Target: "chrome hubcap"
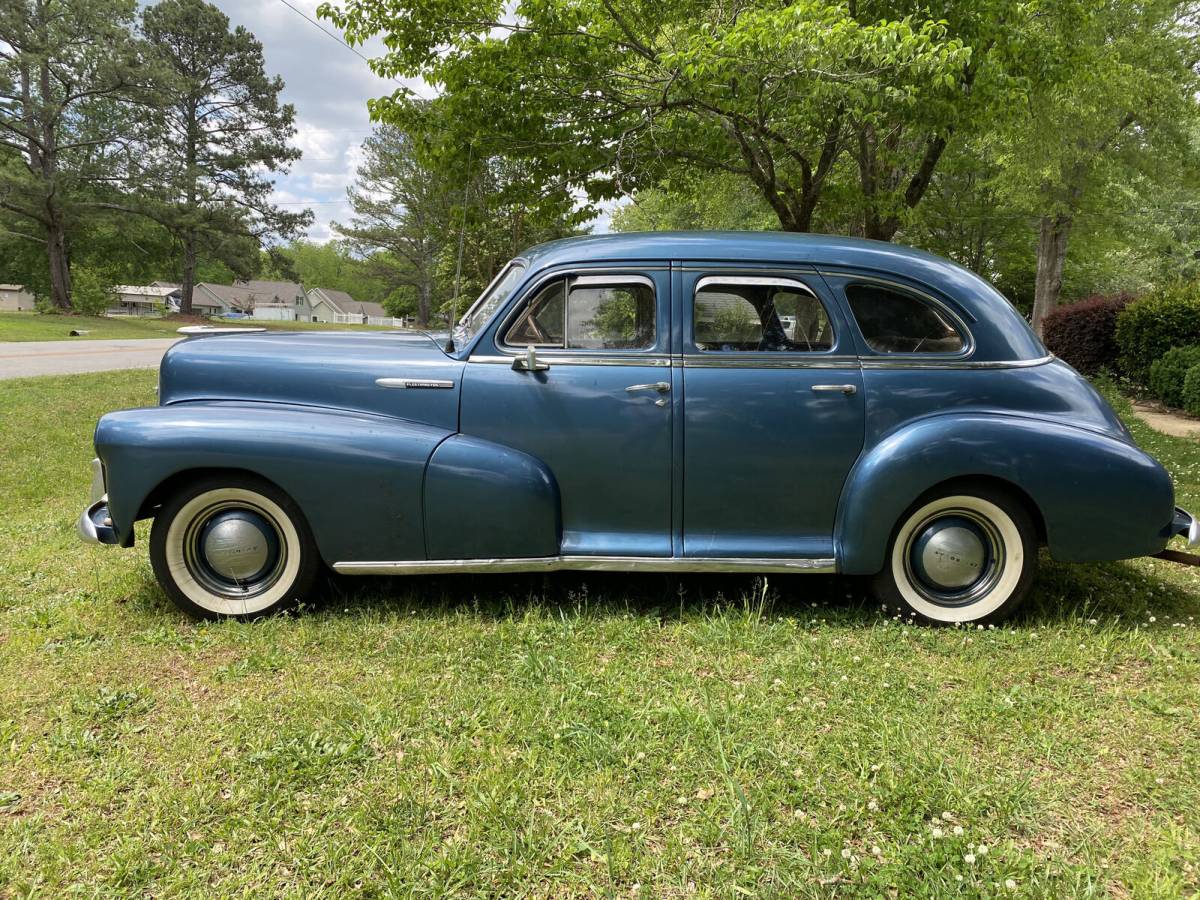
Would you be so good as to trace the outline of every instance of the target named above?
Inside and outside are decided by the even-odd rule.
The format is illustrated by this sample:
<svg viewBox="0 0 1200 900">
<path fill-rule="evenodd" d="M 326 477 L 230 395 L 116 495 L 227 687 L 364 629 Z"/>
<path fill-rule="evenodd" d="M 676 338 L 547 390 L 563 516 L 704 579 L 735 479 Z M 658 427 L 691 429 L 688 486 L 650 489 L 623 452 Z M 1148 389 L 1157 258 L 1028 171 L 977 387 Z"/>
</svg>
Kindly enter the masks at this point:
<svg viewBox="0 0 1200 900">
<path fill-rule="evenodd" d="M 266 511 L 242 503 L 222 502 L 205 509 L 191 521 L 184 537 L 184 561 L 191 575 L 208 591 L 225 597 L 245 599 L 261 593 L 271 587 L 279 578 L 286 560 L 286 551 L 279 526 Z"/>
<path fill-rule="evenodd" d="M 958 606 L 972 602 L 987 594 L 999 578 L 1004 564 L 1003 542 L 995 526 L 987 519 L 970 510 L 949 509 L 936 512 L 913 529 L 905 550 L 904 558 L 910 582 L 927 599 L 937 604 Z"/>
</svg>

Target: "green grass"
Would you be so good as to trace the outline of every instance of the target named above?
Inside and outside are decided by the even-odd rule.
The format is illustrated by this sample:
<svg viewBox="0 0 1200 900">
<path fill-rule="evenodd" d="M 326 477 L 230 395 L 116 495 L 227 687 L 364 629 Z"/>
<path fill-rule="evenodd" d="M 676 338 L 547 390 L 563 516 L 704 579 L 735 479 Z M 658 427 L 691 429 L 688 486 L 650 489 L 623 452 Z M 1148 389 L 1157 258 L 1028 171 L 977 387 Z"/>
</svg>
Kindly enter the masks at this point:
<svg viewBox="0 0 1200 900">
<path fill-rule="evenodd" d="M 190 323 L 173 318 L 115 318 L 49 314 L 0 312 L 0 341 L 30 341 L 152 338 L 178 337 L 177 328 Z M 388 326 L 359 326 L 304 322 L 277 322 L 253 320 L 240 320 L 224 321 L 213 320 L 213 324 L 249 327 L 263 327 L 275 330 L 393 330 Z M 88 334 L 72 339 L 69 332 L 73 329 L 88 330 Z"/>
<path fill-rule="evenodd" d="M 104 409 L 153 403 L 153 372 L 7 381 L 0 399 L 0 726 L 0 894 L 378 896 L 419 894 L 717 896 L 1179 896 L 1200 890 L 1200 571 L 1151 560 L 1068 568 L 1045 559 L 1031 604 L 1008 627 L 988 630 L 912 628 L 865 599 L 857 582 L 808 575 L 789 578 L 579 576 L 338 581 L 320 608 L 255 624 L 196 624 L 175 612 L 152 581 L 141 527 L 137 549 L 83 548 L 74 538 L 73 521 L 85 501 L 93 422 Z M 1134 434 L 1176 474 L 1181 504 L 1200 509 L 1200 443 L 1155 435 L 1133 420 Z"/>
</svg>

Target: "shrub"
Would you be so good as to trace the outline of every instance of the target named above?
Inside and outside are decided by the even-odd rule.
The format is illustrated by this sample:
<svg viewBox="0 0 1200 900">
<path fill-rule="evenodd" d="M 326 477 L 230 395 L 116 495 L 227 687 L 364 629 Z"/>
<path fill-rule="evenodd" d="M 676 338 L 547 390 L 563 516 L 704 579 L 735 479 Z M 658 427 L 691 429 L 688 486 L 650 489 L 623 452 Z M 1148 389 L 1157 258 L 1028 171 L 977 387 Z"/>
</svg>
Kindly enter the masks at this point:
<svg viewBox="0 0 1200 900">
<path fill-rule="evenodd" d="M 1094 296 L 1058 308 L 1048 315 L 1044 322 L 1044 336 L 1047 349 L 1081 372 L 1092 373 L 1113 365 L 1117 355 L 1115 332 L 1118 314 L 1134 299 L 1129 293 L 1112 296 Z"/>
<path fill-rule="evenodd" d="M 1155 290 L 1125 307 L 1117 316 L 1116 337 L 1121 366 L 1130 377 L 1145 384 L 1152 363 L 1173 347 L 1200 344 L 1200 285 L 1189 282 L 1176 282 Z"/>
<path fill-rule="evenodd" d="M 71 302 L 75 310 L 83 315 L 100 316 L 114 303 L 111 284 L 98 272 L 89 268 L 80 268 L 72 272 L 72 281 Z"/>
<path fill-rule="evenodd" d="M 1200 416 L 1200 363 L 1188 369 L 1183 380 L 1182 395 L 1182 406 L 1189 414 Z"/>
<path fill-rule="evenodd" d="M 1200 365 L 1200 345 L 1191 345 L 1170 349 L 1150 365 L 1148 385 L 1155 396 L 1165 405 L 1175 407 L 1183 406 L 1183 390 L 1185 376 L 1192 367 Z"/>
</svg>

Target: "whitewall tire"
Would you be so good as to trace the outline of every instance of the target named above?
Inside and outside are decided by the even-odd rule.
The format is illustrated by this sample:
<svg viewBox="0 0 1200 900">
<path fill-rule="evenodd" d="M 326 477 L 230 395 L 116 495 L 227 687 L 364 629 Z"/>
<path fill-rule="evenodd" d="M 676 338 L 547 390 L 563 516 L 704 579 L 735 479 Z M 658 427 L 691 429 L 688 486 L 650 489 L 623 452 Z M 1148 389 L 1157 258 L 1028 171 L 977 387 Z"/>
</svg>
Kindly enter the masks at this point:
<svg viewBox="0 0 1200 900">
<path fill-rule="evenodd" d="M 892 536 L 884 569 L 874 579 L 875 592 L 881 601 L 936 623 L 978 623 L 999 621 L 1010 614 L 1028 594 L 1036 567 L 1037 533 L 1029 514 L 1021 502 L 999 490 L 981 486 L 955 489 L 927 496 L 906 513 Z"/>
<path fill-rule="evenodd" d="M 203 618 L 253 618 L 284 610 L 309 597 L 321 564 L 304 516 L 288 496 L 271 484 L 254 476 L 214 475 L 194 482 L 172 497 L 157 514 L 151 534 L 150 557 L 157 580 L 174 603 L 189 614 Z"/>
</svg>

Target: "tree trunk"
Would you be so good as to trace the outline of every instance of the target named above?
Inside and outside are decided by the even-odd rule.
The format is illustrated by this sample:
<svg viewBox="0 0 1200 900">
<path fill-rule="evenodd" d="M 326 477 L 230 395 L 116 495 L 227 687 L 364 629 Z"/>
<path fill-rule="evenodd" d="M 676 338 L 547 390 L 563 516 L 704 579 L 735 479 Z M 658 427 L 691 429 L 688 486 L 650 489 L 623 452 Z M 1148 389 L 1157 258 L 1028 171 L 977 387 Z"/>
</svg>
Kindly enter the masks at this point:
<svg viewBox="0 0 1200 900">
<path fill-rule="evenodd" d="M 62 310 L 69 310 L 71 306 L 71 280 L 64 222 L 55 217 L 47 228 L 47 246 L 51 296 L 54 306 Z"/>
<path fill-rule="evenodd" d="M 1057 308 L 1062 284 L 1062 275 L 1069 233 L 1073 223 L 1072 217 L 1064 214 L 1052 216 L 1043 216 L 1040 221 L 1032 326 L 1039 338 L 1043 337 L 1044 321 L 1047 315 Z"/>
<path fill-rule="evenodd" d="M 418 296 L 417 325 L 421 329 L 425 329 L 428 325 L 431 310 L 432 298 L 432 283 L 427 279 L 421 281 L 419 289 Z"/>
<path fill-rule="evenodd" d="M 195 234 L 189 231 L 183 237 L 184 248 L 180 305 L 180 315 L 192 315 L 192 306 L 195 282 L 195 275 L 197 264 L 196 241 Z"/>
</svg>

